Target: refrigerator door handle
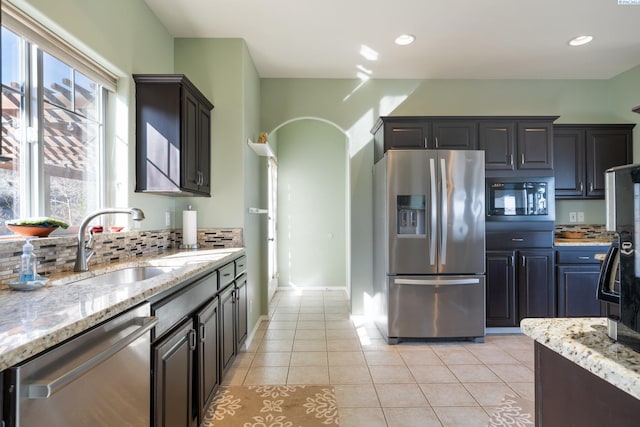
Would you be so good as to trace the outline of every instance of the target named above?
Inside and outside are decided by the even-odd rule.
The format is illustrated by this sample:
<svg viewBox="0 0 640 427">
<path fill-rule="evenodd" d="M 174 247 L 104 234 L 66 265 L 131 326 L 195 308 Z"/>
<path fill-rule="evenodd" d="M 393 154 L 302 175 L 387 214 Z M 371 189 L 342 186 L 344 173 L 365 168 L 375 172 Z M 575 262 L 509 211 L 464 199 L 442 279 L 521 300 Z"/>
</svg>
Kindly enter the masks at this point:
<svg viewBox="0 0 640 427">
<path fill-rule="evenodd" d="M 435 159 L 431 158 L 430 163 L 431 205 L 430 212 L 431 216 L 430 243 L 429 249 L 430 265 L 435 265 L 436 245 L 437 223 L 437 213 L 436 209 L 437 203 L 436 179 L 435 163 Z"/>
<path fill-rule="evenodd" d="M 393 283 L 400 285 L 415 285 L 424 286 L 447 285 L 466 285 L 479 284 L 481 279 L 475 278 L 465 278 L 463 279 L 396 279 Z"/>
<path fill-rule="evenodd" d="M 441 223 L 441 233 L 440 262 L 443 266 L 446 264 L 447 242 L 447 220 L 448 216 L 447 193 L 447 182 L 446 163 L 444 158 L 439 159 L 441 163 L 440 167 L 442 183 L 442 192 L 441 196 L 442 202 Z"/>
</svg>

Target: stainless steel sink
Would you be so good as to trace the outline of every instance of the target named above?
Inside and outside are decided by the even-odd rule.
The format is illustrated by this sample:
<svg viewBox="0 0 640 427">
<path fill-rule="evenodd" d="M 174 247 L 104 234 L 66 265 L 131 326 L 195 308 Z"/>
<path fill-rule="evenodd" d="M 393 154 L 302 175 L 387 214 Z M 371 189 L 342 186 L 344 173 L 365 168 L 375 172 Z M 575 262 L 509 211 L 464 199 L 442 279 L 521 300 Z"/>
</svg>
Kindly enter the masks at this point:
<svg viewBox="0 0 640 427">
<path fill-rule="evenodd" d="M 172 271 L 180 267 L 137 266 L 139 267 L 133 267 L 125 268 L 100 274 L 73 282 L 75 284 L 91 283 L 118 284 L 126 284 L 145 280 Z"/>
</svg>

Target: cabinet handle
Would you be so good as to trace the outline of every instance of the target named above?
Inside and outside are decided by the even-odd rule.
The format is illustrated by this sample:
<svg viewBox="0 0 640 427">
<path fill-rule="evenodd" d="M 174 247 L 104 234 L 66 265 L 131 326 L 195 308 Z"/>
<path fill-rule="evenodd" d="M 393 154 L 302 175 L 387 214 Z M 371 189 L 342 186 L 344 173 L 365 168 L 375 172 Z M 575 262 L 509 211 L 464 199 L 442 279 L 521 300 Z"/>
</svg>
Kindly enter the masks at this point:
<svg viewBox="0 0 640 427">
<path fill-rule="evenodd" d="M 521 155 L 521 165 L 524 165 L 525 163 L 525 156 L 523 152 Z"/>
<path fill-rule="evenodd" d="M 509 165 L 513 165 L 513 154 L 510 154 L 508 157 Z"/>
<path fill-rule="evenodd" d="M 191 351 L 196 349 L 196 339 L 197 339 L 196 335 L 196 331 L 193 329 L 192 328 L 189 332 L 189 343 Z"/>
<path fill-rule="evenodd" d="M 512 238 L 511 240 L 514 242 L 524 242 L 525 239 L 523 238 Z"/>
<path fill-rule="evenodd" d="M 438 138 L 436 135 L 435 140 L 435 148 L 439 148 Z"/>
<path fill-rule="evenodd" d="M 588 256 L 578 256 L 577 258 L 581 260 L 588 260 L 591 258 Z"/>
<path fill-rule="evenodd" d="M 427 148 L 428 146 L 428 139 L 425 135 L 424 140 L 424 147 Z"/>
<path fill-rule="evenodd" d="M 594 187 L 593 182 L 590 182 L 589 185 L 589 191 L 592 192 L 594 191 Z"/>
<path fill-rule="evenodd" d="M 526 258 L 524 257 L 522 257 L 522 267 L 526 267 Z"/>
<path fill-rule="evenodd" d="M 579 185 L 579 191 L 582 192 L 584 188 L 584 183 L 581 181 Z"/>
<path fill-rule="evenodd" d="M 206 327 L 204 323 L 200 323 L 200 341 L 203 342 L 205 341 L 206 337 Z"/>
</svg>

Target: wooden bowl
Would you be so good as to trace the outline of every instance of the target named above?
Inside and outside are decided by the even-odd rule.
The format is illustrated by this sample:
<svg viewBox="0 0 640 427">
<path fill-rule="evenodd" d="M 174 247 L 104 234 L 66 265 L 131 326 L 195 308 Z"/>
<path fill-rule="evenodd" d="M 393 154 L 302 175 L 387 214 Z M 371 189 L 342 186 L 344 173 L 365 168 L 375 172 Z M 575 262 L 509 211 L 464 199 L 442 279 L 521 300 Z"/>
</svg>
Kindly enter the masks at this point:
<svg viewBox="0 0 640 427">
<path fill-rule="evenodd" d="M 561 234 L 563 238 L 572 239 L 580 239 L 584 238 L 585 232 L 581 231 L 562 231 L 562 233 Z"/>
<path fill-rule="evenodd" d="M 58 228 L 58 226 L 40 226 L 26 225 L 6 224 L 7 228 L 13 232 L 19 235 L 27 237 L 46 237 L 52 232 Z"/>
</svg>

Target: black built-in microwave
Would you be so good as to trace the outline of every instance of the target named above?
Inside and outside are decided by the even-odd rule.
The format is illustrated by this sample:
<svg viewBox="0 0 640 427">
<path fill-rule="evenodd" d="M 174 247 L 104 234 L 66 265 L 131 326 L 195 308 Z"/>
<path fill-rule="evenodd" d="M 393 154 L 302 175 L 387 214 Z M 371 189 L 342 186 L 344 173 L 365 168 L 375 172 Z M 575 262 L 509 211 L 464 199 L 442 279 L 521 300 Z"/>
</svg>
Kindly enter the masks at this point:
<svg viewBox="0 0 640 427">
<path fill-rule="evenodd" d="M 554 177 L 487 177 L 486 182 L 486 221 L 555 221 L 555 198 Z"/>
</svg>

